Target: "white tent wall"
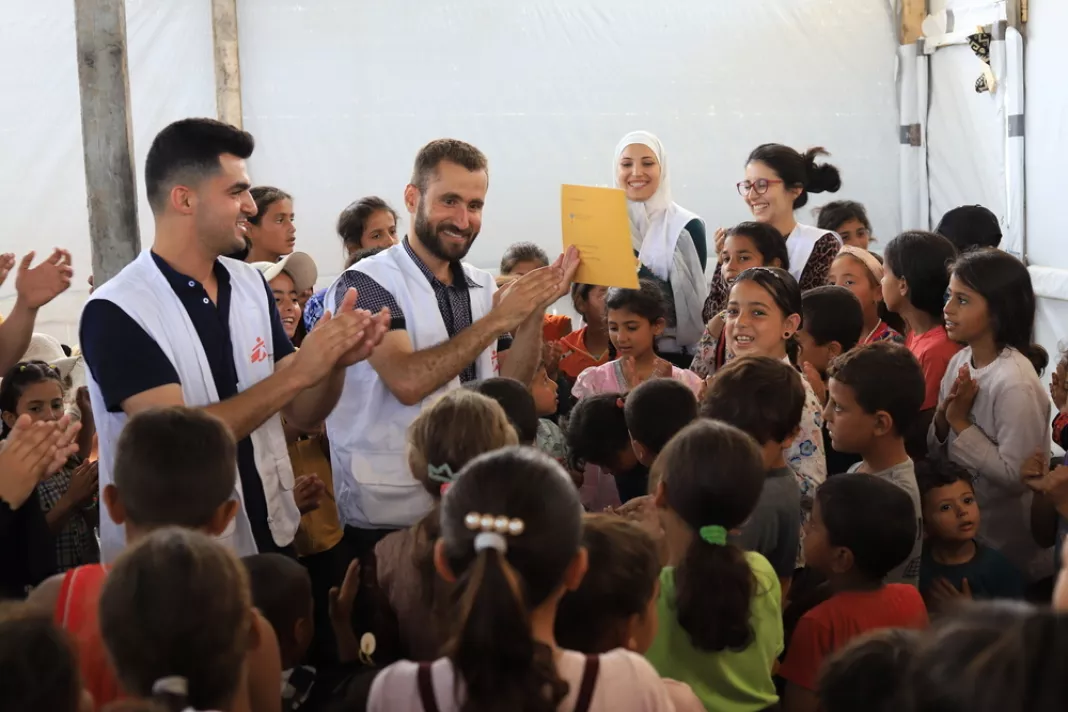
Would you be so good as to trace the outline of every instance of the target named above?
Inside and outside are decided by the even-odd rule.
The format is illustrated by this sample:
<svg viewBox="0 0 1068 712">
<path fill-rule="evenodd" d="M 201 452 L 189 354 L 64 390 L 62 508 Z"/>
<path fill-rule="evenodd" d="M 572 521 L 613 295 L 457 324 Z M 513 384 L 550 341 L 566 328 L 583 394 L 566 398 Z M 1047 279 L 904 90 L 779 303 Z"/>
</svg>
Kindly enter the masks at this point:
<svg viewBox="0 0 1068 712">
<path fill-rule="evenodd" d="M 476 266 L 495 270 L 502 250 L 512 242 L 530 239 L 554 254 L 560 250 L 559 184 L 606 184 L 613 180 L 613 149 L 618 138 L 632 129 L 649 129 L 665 142 L 676 201 L 706 218 L 711 229 L 746 219 L 748 212 L 735 190 L 749 150 L 771 140 L 799 147 L 825 146 L 844 175 L 840 196 L 863 201 L 869 208 L 877 235 L 887 239 L 898 231 L 897 118 L 894 76 L 896 21 L 887 0 L 751 0 L 728 3 L 699 0 L 544 0 L 360 3 L 338 0 L 296 4 L 289 0 L 238 2 L 245 127 L 257 137 L 258 149 L 251 162 L 255 181 L 277 185 L 294 194 L 299 248 L 313 253 L 325 283 L 341 268 L 342 256 L 333 225 L 340 210 L 351 201 L 375 193 L 402 210 L 402 195 L 418 146 L 435 137 L 452 136 L 477 144 L 490 159 L 491 180 L 482 234 L 469 257 Z M 807 207 L 798 218 L 814 221 Z M 810 207 L 831 198 L 819 195 Z"/>
<path fill-rule="evenodd" d="M 1026 253 L 1039 299 L 1036 339 L 1050 352 L 1052 362 L 1056 363 L 1060 350 L 1068 345 L 1068 254 L 1064 240 L 1063 196 L 1068 154 L 1068 95 L 1065 91 L 1063 30 L 1068 26 L 1068 3 L 1063 0 L 1030 0 L 1030 17 L 1027 26 L 1026 80 L 1028 95 L 1025 129 L 1028 148 L 1026 170 L 1028 196 L 1026 208 L 1027 226 Z"/>
<path fill-rule="evenodd" d="M 41 311 L 36 327 L 70 344 L 77 343 L 77 320 L 89 290 L 87 280 L 91 267 L 75 38 L 73 0 L 4 0 L 4 27 L 0 34 L 0 97 L 0 190 L 6 214 L 0 234 L 0 251 L 21 254 L 34 249 L 40 258 L 59 245 L 72 251 L 76 276 L 72 289 Z M 141 171 L 153 136 L 171 121 L 189 116 L 214 116 L 216 110 L 210 0 L 126 0 L 130 92 L 142 242 L 147 248 L 153 232 Z M 9 310 L 14 301 L 14 274 L 0 291 L 0 314 Z"/>
<path fill-rule="evenodd" d="M 428 139 L 449 135 L 475 142 L 490 157 L 492 178 L 483 231 L 470 256 L 477 266 L 493 269 L 502 250 L 513 241 L 532 240 L 554 253 L 560 246 L 559 184 L 608 184 L 613 178 L 612 151 L 619 136 L 640 127 L 659 134 L 667 146 L 676 200 L 705 217 L 711 229 L 747 218 L 747 210 L 735 191 L 748 152 L 763 141 L 827 148 L 843 173 L 844 189 L 836 196 L 815 196 L 798 218 L 812 222 L 811 208 L 838 196 L 866 203 L 878 236 L 885 241 L 899 230 L 898 117 L 895 78 L 897 22 L 888 0 L 751 0 L 729 3 L 700 0 L 512 0 L 357 2 L 349 0 L 238 0 L 238 18 L 245 127 L 258 138 L 250 169 L 254 182 L 278 185 L 295 195 L 299 248 L 315 256 L 324 284 L 341 268 L 341 249 L 333 227 L 340 208 L 362 195 L 379 194 L 399 209 L 415 152 Z M 77 274 L 73 289 L 42 312 L 39 328 L 74 344 L 90 266 L 72 0 L 6 0 L 0 59 L 8 70 L 0 75 L 0 183 L 8 211 L 0 251 L 46 251 L 57 244 L 73 249 Z M 210 0 L 127 0 L 130 85 L 142 244 L 151 245 L 152 227 L 141 175 L 150 140 L 167 122 L 184 117 L 216 114 Z M 13 279 L 0 290 L 0 313 L 13 302 Z"/>
</svg>

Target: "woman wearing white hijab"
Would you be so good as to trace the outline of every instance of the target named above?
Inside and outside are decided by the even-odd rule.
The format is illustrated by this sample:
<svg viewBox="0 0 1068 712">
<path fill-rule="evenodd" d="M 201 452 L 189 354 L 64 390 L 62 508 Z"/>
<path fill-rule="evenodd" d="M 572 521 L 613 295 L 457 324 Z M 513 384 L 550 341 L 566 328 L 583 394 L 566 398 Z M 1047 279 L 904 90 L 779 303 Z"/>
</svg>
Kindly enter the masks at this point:
<svg viewBox="0 0 1068 712">
<path fill-rule="evenodd" d="M 660 282 L 670 306 L 668 327 L 657 346 L 662 356 L 684 369 L 689 366 L 693 351 L 704 330 L 702 311 L 708 289 L 704 274 L 707 251 L 705 225 L 701 218 L 672 201 L 666 156 L 660 140 L 648 131 L 637 131 L 625 135 L 616 147 L 615 158 L 616 186 L 626 191 L 633 247 L 641 265 L 641 276 Z"/>
</svg>

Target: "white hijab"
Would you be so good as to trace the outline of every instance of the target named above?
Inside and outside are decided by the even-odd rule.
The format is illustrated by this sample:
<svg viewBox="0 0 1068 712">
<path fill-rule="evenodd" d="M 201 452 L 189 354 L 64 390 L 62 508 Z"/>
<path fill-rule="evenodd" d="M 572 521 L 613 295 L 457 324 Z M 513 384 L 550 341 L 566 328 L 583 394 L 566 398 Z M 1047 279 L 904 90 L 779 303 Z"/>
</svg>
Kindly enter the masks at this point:
<svg viewBox="0 0 1068 712">
<path fill-rule="evenodd" d="M 624 136 L 616 147 L 613 168 L 613 183 L 618 187 L 619 159 L 628 146 L 638 144 L 646 146 L 652 150 L 660 166 L 660 184 L 653 195 L 645 202 L 627 201 L 633 246 L 639 257 L 639 261 L 660 279 L 670 283 L 675 299 L 677 328 L 676 339 L 681 347 L 694 346 L 700 338 L 704 327 L 701 315 L 707 291 L 707 284 L 692 239 L 679 244 L 679 238 L 686 225 L 694 219 L 704 222 L 695 214 L 680 206 L 672 200 L 666 155 L 659 138 L 646 131 L 635 131 Z"/>
</svg>

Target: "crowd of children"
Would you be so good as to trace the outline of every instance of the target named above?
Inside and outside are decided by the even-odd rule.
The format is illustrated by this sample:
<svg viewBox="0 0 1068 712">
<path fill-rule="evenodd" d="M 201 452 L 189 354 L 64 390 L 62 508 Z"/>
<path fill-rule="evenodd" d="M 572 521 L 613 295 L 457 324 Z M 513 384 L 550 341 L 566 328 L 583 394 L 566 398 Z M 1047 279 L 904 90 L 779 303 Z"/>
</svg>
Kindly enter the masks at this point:
<svg viewBox="0 0 1068 712">
<path fill-rule="evenodd" d="M 2 531 L 21 550 L 4 555 L 3 594 L 26 601 L 0 606 L 0 708 L 35 711 L 252 712 L 370 710 L 677 710 L 681 712 L 1063 709 L 1068 700 L 1056 670 L 1068 602 L 1068 569 L 1060 568 L 1060 540 L 1068 530 L 1068 468 L 1051 462 L 1050 437 L 1068 446 L 1068 359 L 1058 363 L 1048 397 L 1040 379 L 1049 358 L 1033 341 L 1035 297 L 1027 268 L 995 245 L 996 219 L 976 205 L 946 214 L 937 233 L 908 231 L 886 242 L 879 257 L 864 206 L 841 200 L 821 209 L 818 229 L 796 224 L 791 215 L 815 192 L 841 187 L 835 168 L 771 143 L 754 151 L 739 187 L 755 219 L 715 233 L 713 281 L 701 340 L 686 346 L 685 286 L 646 269 L 636 290 L 574 283 L 569 294 L 581 325 L 556 314 L 544 317 L 542 359 L 530 384 L 502 377 L 471 380 L 424 407 L 407 430 L 406 466 L 432 506 L 415 525 L 379 537 L 355 558 L 343 543 L 325 430 L 284 423 L 301 523 L 293 550 L 237 558 L 221 543 L 234 533 L 237 442 L 222 421 L 196 407 L 151 408 L 130 418 L 119 439 L 110 482 L 98 493 L 93 411 L 86 390 L 58 358 L 9 358 L 0 388 Z M 295 245 L 293 197 L 278 188 L 257 187 L 246 251 L 273 293 L 284 333 L 297 347 L 323 317 L 325 292 L 313 293 L 318 269 Z M 397 215 L 384 200 L 369 196 L 347 207 L 337 223 L 349 266 L 398 242 Z M 660 142 L 644 133 L 619 152 L 620 179 L 637 192 L 664 167 Z M 550 262 L 536 245 L 520 242 L 503 253 L 497 284 L 503 287 Z M 115 562 L 102 565 L 97 532 L 101 516 L 125 528 L 127 548 Z M 19 298 L 36 309 L 70 283 L 61 255 L 52 286 L 20 282 Z M 681 231 L 702 262 L 707 251 L 702 222 L 694 217 Z M 500 359 L 507 359 L 512 335 L 499 335 Z"/>
</svg>

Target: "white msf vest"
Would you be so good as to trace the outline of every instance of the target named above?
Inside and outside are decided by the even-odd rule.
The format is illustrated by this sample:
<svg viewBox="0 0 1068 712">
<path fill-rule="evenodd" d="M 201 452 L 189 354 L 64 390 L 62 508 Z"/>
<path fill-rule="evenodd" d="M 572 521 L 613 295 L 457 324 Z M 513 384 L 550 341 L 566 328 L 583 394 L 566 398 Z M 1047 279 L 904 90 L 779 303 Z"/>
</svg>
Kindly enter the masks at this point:
<svg viewBox="0 0 1068 712">
<path fill-rule="evenodd" d="M 194 407 L 210 405 L 220 401 L 204 348 L 186 309 L 147 250 L 91 296 L 90 300 L 108 300 L 121 308 L 155 341 L 177 370 L 185 404 Z M 240 393 L 274 374 L 274 360 L 271 321 L 262 275 L 252 267 L 229 258 L 219 258 L 230 274 L 232 290 L 229 323 Z M 294 479 L 280 416 L 276 414 L 251 434 L 257 470 L 262 481 L 267 504 L 269 529 L 277 546 L 291 544 L 301 518 L 292 494 Z M 128 417 L 123 413 L 109 413 L 98 385 L 89 372 L 87 379 L 99 438 L 99 491 L 112 482 L 116 444 Z M 241 556 L 258 553 L 244 506 L 241 479 L 237 476 L 234 497 L 241 504 L 237 518 L 218 539 Z M 102 562 L 111 562 L 125 546 L 125 531 L 103 515 L 100 524 Z"/>
<path fill-rule="evenodd" d="M 787 237 L 786 242 L 790 264 L 790 274 L 799 281 L 816 244 L 824 235 L 831 234 L 841 243 L 841 239 L 833 231 L 825 230 L 812 226 L 797 223 L 793 231 Z"/>
<path fill-rule="evenodd" d="M 417 405 L 405 406 L 397 400 L 369 363 L 365 361 L 348 368 L 343 393 L 336 408 L 326 421 L 330 446 L 336 501 L 343 524 L 360 528 L 402 528 L 415 524 L 432 507 L 432 499 L 409 470 L 406 453 L 408 428 L 424 406 L 450 390 L 461 387 L 458 376 Z M 407 331 L 415 351 L 428 349 L 447 341 L 449 337 L 431 284 L 401 243 L 382 253 L 361 261 L 349 270 L 366 274 L 391 294 L 403 311 Z M 490 311 L 496 286 L 492 275 L 464 264 L 463 271 L 481 287 L 469 289 L 473 321 L 479 320 Z M 479 355 L 476 361 L 476 376 L 480 380 L 496 376 L 498 369 L 495 343 Z M 325 302 L 331 313 L 337 309 L 336 282 L 328 292 Z"/>
</svg>

